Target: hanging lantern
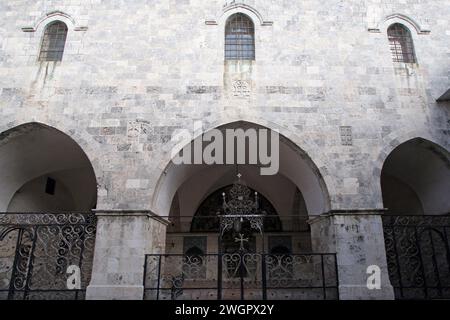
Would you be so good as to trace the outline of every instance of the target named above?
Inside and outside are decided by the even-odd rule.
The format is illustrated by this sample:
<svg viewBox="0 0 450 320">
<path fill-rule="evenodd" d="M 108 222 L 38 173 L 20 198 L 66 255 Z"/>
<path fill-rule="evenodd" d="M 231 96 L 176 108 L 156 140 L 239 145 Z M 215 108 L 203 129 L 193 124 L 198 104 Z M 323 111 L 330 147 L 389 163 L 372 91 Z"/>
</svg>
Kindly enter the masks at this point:
<svg viewBox="0 0 450 320">
<path fill-rule="evenodd" d="M 241 174 L 238 174 L 238 179 L 229 192 L 229 197 L 227 200 L 227 195 L 223 192 L 223 203 L 221 212 L 217 212 L 220 219 L 220 232 L 222 237 L 227 230 L 232 229 L 237 233 L 241 232 L 243 224 L 246 220 L 250 223 L 250 228 L 258 231 L 262 234 L 265 213 L 261 212 L 260 213 L 258 201 L 258 193 L 254 192 L 254 198 L 251 197 L 251 191 L 241 180 Z"/>
</svg>

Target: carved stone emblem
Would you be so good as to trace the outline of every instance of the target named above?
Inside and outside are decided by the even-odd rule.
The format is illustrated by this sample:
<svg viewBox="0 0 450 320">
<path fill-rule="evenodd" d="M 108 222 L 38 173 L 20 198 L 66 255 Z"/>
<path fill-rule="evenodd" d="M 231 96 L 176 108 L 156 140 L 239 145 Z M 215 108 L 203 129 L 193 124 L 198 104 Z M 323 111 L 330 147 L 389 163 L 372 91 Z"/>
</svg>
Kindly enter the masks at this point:
<svg viewBox="0 0 450 320">
<path fill-rule="evenodd" d="M 243 80 L 234 80 L 232 86 L 232 90 L 233 96 L 238 97 L 246 97 L 250 96 L 250 86 L 248 82 Z"/>
</svg>

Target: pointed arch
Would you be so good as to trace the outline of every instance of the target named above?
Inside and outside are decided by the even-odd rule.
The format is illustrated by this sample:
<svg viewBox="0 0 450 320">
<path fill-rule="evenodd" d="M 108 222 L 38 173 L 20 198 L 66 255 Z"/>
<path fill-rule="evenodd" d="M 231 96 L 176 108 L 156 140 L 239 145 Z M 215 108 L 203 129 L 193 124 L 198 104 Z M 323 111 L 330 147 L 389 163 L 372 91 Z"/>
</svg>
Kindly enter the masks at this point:
<svg viewBox="0 0 450 320">
<path fill-rule="evenodd" d="M 445 214 L 450 212 L 450 201 L 446 195 L 450 193 L 450 153 L 440 146 L 430 141 L 423 138 L 413 138 L 402 143 L 395 147 L 389 154 L 385 160 L 380 175 L 384 206 L 393 214 Z"/>
<path fill-rule="evenodd" d="M 62 21 L 68 26 L 69 30 L 78 31 L 85 31 L 88 29 L 87 26 L 80 25 L 71 15 L 62 11 L 56 10 L 47 13 L 39 18 L 31 25 L 22 27 L 22 32 L 40 32 L 47 25 L 55 21 Z"/>
<path fill-rule="evenodd" d="M 207 19 L 205 23 L 208 25 L 216 25 L 221 24 L 221 22 L 225 21 L 232 15 L 236 13 L 244 13 L 252 18 L 252 20 L 262 26 L 273 26 L 273 21 L 268 20 L 263 17 L 263 14 L 255 8 L 247 4 L 235 2 L 228 5 L 224 6 L 222 10 L 215 17 L 211 19 Z"/>
<path fill-rule="evenodd" d="M 330 198 L 328 188 L 322 175 L 321 171 L 311 159 L 309 155 L 288 138 L 280 134 L 280 174 L 294 185 L 297 185 L 303 193 L 309 215 L 316 215 L 321 214 L 330 210 Z M 171 160 L 165 167 L 160 174 L 155 190 L 153 194 L 152 205 L 153 211 L 162 216 L 167 216 L 170 210 L 172 200 L 180 186 L 191 177 L 204 175 L 208 178 L 211 178 L 208 172 L 201 170 L 200 166 L 190 165 L 175 165 Z M 229 123 L 216 127 L 220 129 L 237 127 L 251 127 L 271 129 L 251 122 L 237 121 L 238 122 Z M 203 194 L 215 184 L 212 182 L 210 186 L 196 185 L 196 187 L 208 188 L 200 192 Z M 219 171 L 226 170 L 225 166 L 220 165 L 220 170 L 215 170 L 215 174 L 227 174 Z M 202 134 L 189 143 L 192 144 L 197 139 L 202 139 Z M 210 130 L 202 132 L 204 133 L 209 132 Z"/>
</svg>

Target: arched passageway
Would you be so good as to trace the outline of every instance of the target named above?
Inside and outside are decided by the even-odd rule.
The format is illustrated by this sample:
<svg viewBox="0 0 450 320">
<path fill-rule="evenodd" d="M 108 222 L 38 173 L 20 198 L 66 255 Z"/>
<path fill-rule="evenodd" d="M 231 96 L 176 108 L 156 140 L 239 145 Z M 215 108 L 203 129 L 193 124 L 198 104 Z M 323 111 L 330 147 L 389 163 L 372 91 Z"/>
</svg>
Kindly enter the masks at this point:
<svg viewBox="0 0 450 320">
<path fill-rule="evenodd" d="M 275 174 L 263 175 L 261 169 L 265 167 L 262 162 L 252 163 L 249 156 L 256 144 L 259 152 L 261 147 L 258 140 L 251 142 L 250 131 L 259 134 L 264 130 L 269 137 L 274 131 L 256 124 L 242 121 L 224 125 L 214 130 L 224 138 L 222 151 L 224 160 L 233 151 L 233 163 L 219 164 L 191 164 L 170 162 L 158 184 L 153 203 L 156 212 L 170 220 L 171 224 L 167 229 L 166 242 L 166 253 L 163 258 L 157 261 L 150 255 L 147 267 L 151 269 L 159 263 L 162 268 L 162 278 L 171 280 L 162 282 L 160 299 L 234 298 L 262 298 L 266 295 L 278 300 L 284 294 L 321 299 L 329 293 L 329 297 L 336 296 L 336 287 L 327 289 L 322 292 L 313 292 L 314 283 L 322 283 L 321 266 L 335 271 L 335 255 L 324 257 L 312 253 L 314 249 L 308 219 L 329 211 L 329 198 L 327 189 L 319 170 L 305 152 L 284 136 L 277 136 L 279 147 L 275 147 L 272 140 L 270 151 L 273 160 L 278 162 Z M 232 215 L 238 212 L 248 212 L 256 203 L 258 208 L 253 213 L 265 213 L 264 224 L 260 229 L 254 219 L 236 219 L 231 224 L 222 218 L 218 219 L 218 214 L 226 215 L 225 211 Z M 242 130 L 250 135 L 244 145 L 227 148 L 228 132 Z M 191 155 L 199 145 L 201 150 L 205 150 L 210 144 L 203 141 L 207 132 L 184 147 L 180 155 Z M 291 282 L 292 288 L 284 291 L 278 288 L 285 281 Z M 327 283 L 335 283 L 337 276 L 330 271 Z M 310 278 L 309 287 L 299 290 L 305 278 Z M 238 152 L 245 155 L 245 162 L 237 162 Z M 198 288 L 199 284 L 211 289 Z M 226 211 L 224 205 L 234 209 Z M 212 289 L 219 284 L 220 289 Z"/>
<path fill-rule="evenodd" d="M 0 271 L 0 299 L 83 299 L 86 289 L 91 277 L 96 230 L 96 219 L 91 210 L 96 207 L 97 187 L 94 171 L 89 160 L 79 145 L 70 137 L 57 129 L 38 123 L 29 123 L 14 128 L 0 134 L 0 263 L 2 267 Z M 76 290 L 67 290 L 67 276 L 75 272 L 80 276 Z"/>
<path fill-rule="evenodd" d="M 49 212 L 72 211 L 88 211 L 96 207 L 97 196 L 97 186 L 95 174 L 89 159 L 79 145 L 70 137 L 57 129 L 38 123 L 29 123 L 14 128 L 2 133 L 0 139 L 0 212 Z"/>
<path fill-rule="evenodd" d="M 429 215 L 450 213 L 450 157 L 448 151 L 437 145 L 429 141 L 419 138 L 405 142 L 392 151 L 386 160 L 382 170 L 381 178 L 381 182 L 384 206 L 390 214 L 422 214 Z"/>
<path fill-rule="evenodd" d="M 322 214 L 329 210 L 329 203 L 328 192 L 319 170 L 306 153 L 284 136 L 279 136 L 279 171 L 273 175 L 261 175 L 261 164 L 211 164 L 169 164 L 160 180 L 154 200 L 157 213 L 170 219 L 173 223 L 173 227 L 168 229 L 171 232 L 179 233 L 181 237 L 178 241 L 169 236 L 167 249 L 173 248 L 179 254 L 184 246 L 179 241 L 191 231 L 191 224 L 195 215 L 202 210 L 206 200 L 219 190 L 231 185 L 237 180 L 237 174 L 241 175 L 247 186 L 257 192 L 273 206 L 273 211 L 278 214 L 283 226 L 281 230 L 289 232 L 295 231 L 308 232 L 306 221 L 308 217 Z M 270 131 L 269 129 L 249 122 L 235 122 L 217 128 L 226 136 L 226 130 L 232 129 L 255 130 L 263 130 Z M 300 250 L 311 250 L 310 239 L 304 239 L 292 246 Z M 247 142 L 244 153 L 248 156 L 249 146 Z M 298 230 L 293 230 L 293 220 L 297 217 L 295 226 Z M 192 141 L 190 145 L 195 145 L 197 141 Z M 226 158 L 226 148 L 224 148 L 224 158 Z M 215 203 L 220 208 L 220 203 Z M 212 213 L 215 209 L 209 209 Z M 300 219 L 304 223 L 298 223 Z M 203 138 L 199 136 L 196 140 Z"/>
<path fill-rule="evenodd" d="M 395 291 L 396 299 L 437 299 L 450 298 L 450 198 L 450 154 L 445 149 L 425 139 L 415 138 L 402 144 L 392 151 L 384 164 L 381 176 L 381 182 L 384 205 L 387 210 L 383 220 L 384 233 L 388 266 L 390 279 Z"/>
</svg>

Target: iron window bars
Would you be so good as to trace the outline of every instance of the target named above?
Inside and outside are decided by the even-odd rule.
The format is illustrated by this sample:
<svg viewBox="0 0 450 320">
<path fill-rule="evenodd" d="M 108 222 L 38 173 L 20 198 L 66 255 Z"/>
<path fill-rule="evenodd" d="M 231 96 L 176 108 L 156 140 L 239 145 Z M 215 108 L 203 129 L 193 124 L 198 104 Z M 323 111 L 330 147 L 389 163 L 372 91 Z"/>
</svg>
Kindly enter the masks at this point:
<svg viewBox="0 0 450 320">
<path fill-rule="evenodd" d="M 254 37 L 255 33 L 254 29 L 254 25 L 251 19 L 244 14 L 239 13 L 232 16 L 226 23 L 225 36 L 225 60 L 255 60 L 255 44 Z"/>
<path fill-rule="evenodd" d="M 400 24 L 396 23 L 389 27 L 388 32 L 388 37 L 390 45 L 391 54 L 394 62 L 407 63 L 416 63 L 416 59 L 412 37 L 410 31 L 404 26 Z"/>
<path fill-rule="evenodd" d="M 42 42 L 41 49 L 39 57 L 39 61 L 61 61 L 63 56 L 67 35 L 68 29 L 65 23 L 57 21 L 50 24 L 46 27 Z"/>
</svg>

